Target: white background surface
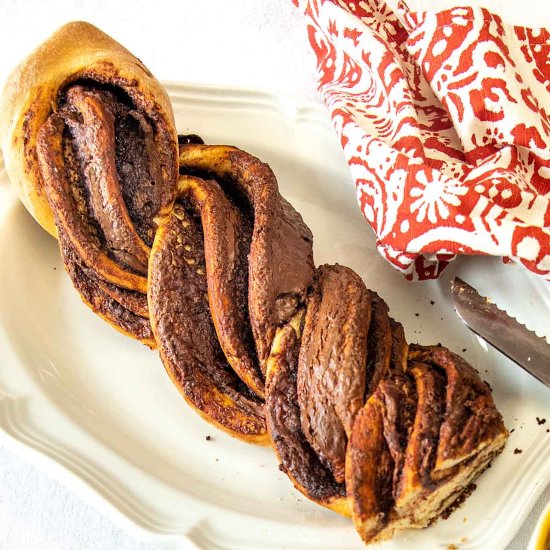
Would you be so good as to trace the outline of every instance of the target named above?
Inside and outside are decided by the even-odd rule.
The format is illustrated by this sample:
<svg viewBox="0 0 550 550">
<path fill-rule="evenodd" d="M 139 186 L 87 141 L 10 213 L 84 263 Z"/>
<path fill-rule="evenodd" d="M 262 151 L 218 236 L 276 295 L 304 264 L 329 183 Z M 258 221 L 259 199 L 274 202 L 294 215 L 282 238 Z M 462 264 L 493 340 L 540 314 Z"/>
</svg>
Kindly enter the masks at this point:
<svg viewBox="0 0 550 550">
<path fill-rule="evenodd" d="M 205 83 L 214 83 L 269 89 L 308 99 L 315 99 L 314 59 L 309 50 L 302 19 L 288 0 L 183 0 L 153 3 L 137 0 L 132 2 L 91 0 L 57 2 L 1 0 L 0 8 L 0 84 L 15 64 L 64 22 L 76 19 L 88 20 L 106 31 L 136 54 L 159 79 Z M 63 487 L 21 460 L 6 449 L 0 447 L 0 550 L 24 549 L 146 549 L 159 548 L 154 542 L 136 540 L 116 527 L 99 512 L 89 507 Z M 546 0 L 529 0 L 529 8 L 520 22 L 550 26 Z M 524 548 L 536 516 L 536 512 L 511 546 L 514 550 Z M 505 14 L 508 0 L 487 0 L 486 4 Z M 539 511 L 550 498 L 548 489 L 535 508 Z M 452 5 L 451 0 L 445 0 L 444 5 Z"/>
</svg>

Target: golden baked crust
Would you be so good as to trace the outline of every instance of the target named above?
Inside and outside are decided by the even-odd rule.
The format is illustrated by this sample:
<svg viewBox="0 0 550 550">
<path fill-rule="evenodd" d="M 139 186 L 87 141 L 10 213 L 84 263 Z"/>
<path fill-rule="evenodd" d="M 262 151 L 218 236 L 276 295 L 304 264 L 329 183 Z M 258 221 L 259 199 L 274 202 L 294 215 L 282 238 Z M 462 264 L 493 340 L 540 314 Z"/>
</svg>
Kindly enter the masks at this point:
<svg viewBox="0 0 550 550">
<path fill-rule="evenodd" d="M 72 22 L 63 26 L 16 68 L 8 78 L 0 100 L 0 142 L 8 175 L 26 208 L 47 232 L 56 237 L 57 231 L 41 179 L 36 150 L 39 131 L 52 112 L 52 107 L 56 105 L 60 92 L 69 84 L 78 80 L 89 79 L 123 89 L 140 109 L 155 116 L 160 121 L 159 128 L 166 134 L 165 141 L 173 143 L 173 165 L 167 168 L 173 172 L 174 182 L 177 174 L 177 137 L 171 104 L 165 90 L 142 63 L 120 44 L 91 24 L 84 22 Z"/>
</svg>

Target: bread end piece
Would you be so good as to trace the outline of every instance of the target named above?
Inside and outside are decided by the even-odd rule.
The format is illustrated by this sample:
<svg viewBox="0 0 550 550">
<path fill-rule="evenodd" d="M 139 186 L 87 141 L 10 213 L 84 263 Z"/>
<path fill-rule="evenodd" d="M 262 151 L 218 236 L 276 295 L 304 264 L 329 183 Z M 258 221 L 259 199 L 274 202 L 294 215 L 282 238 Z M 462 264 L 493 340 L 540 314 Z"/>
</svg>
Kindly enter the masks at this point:
<svg viewBox="0 0 550 550">
<path fill-rule="evenodd" d="M 57 238 L 57 231 L 40 175 L 36 147 L 39 130 L 55 108 L 59 94 L 68 84 L 77 80 L 89 78 L 101 83 L 117 86 L 130 96 L 134 103 L 147 112 L 154 112 L 156 117 L 162 121 L 174 144 L 178 143 L 172 109 L 168 96 L 160 84 L 143 64 L 125 48 L 102 31 L 87 22 L 76 21 L 65 24 L 14 69 L 8 78 L 0 98 L 0 143 L 7 173 L 25 207 L 44 229 Z M 174 149 L 174 181 L 177 173 L 176 154 Z"/>
</svg>

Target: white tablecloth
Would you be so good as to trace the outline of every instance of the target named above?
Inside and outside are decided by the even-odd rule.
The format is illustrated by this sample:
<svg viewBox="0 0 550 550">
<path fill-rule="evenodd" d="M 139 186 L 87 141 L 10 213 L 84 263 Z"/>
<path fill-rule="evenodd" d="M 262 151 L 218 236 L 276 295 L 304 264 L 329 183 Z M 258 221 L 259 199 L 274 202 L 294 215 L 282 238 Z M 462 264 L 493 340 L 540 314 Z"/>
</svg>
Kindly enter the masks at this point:
<svg viewBox="0 0 550 550">
<path fill-rule="evenodd" d="M 289 0 L 181 0 L 162 2 L 102 0 L 45 1 L 41 0 L 1 0 L 0 12 L 0 85 L 14 65 L 64 22 L 81 19 L 94 23 L 134 52 L 159 79 L 243 86 L 275 90 L 310 99 L 316 98 L 313 57 L 310 53 L 303 25 Z M 62 486 L 0 446 L 0 550 L 117 549 L 158 549 L 158 543 L 136 540 L 116 527 L 101 512 L 91 508 Z M 509 548 L 515 550 L 525 548 L 536 519 L 550 497 L 548 488 L 523 528 Z M 537 13 L 543 14 L 543 2 L 530 1 L 523 22 L 532 23 L 538 20 Z M 502 0 L 487 0 L 486 4 L 506 12 L 506 2 Z"/>
</svg>

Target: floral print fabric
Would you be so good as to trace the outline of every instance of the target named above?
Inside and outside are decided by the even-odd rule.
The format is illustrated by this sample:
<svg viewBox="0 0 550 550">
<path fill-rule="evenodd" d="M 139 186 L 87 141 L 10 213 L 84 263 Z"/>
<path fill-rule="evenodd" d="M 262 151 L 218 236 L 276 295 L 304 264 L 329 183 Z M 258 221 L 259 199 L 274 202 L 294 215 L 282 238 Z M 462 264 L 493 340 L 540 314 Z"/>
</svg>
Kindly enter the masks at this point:
<svg viewBox="0 0 550 550">
<path fill-rule="evenodd" d="M 320 93 L 331 114 L 356 185 L 358 201 L 364 215 L 376 233 L 379 252 L 410 279 L 434 279 L 457 254 L 490 254 L 519 262 L 532 271 L 550 280 L 550 33 L 546 30 L 512 26 L 485 9 L 462 7 L 440 12 L 411 12 L 402 1 L 395 13 L 381 0 L 293 0 L 306 14 L 309 40 L 316 57 Z"/>
</svg>

